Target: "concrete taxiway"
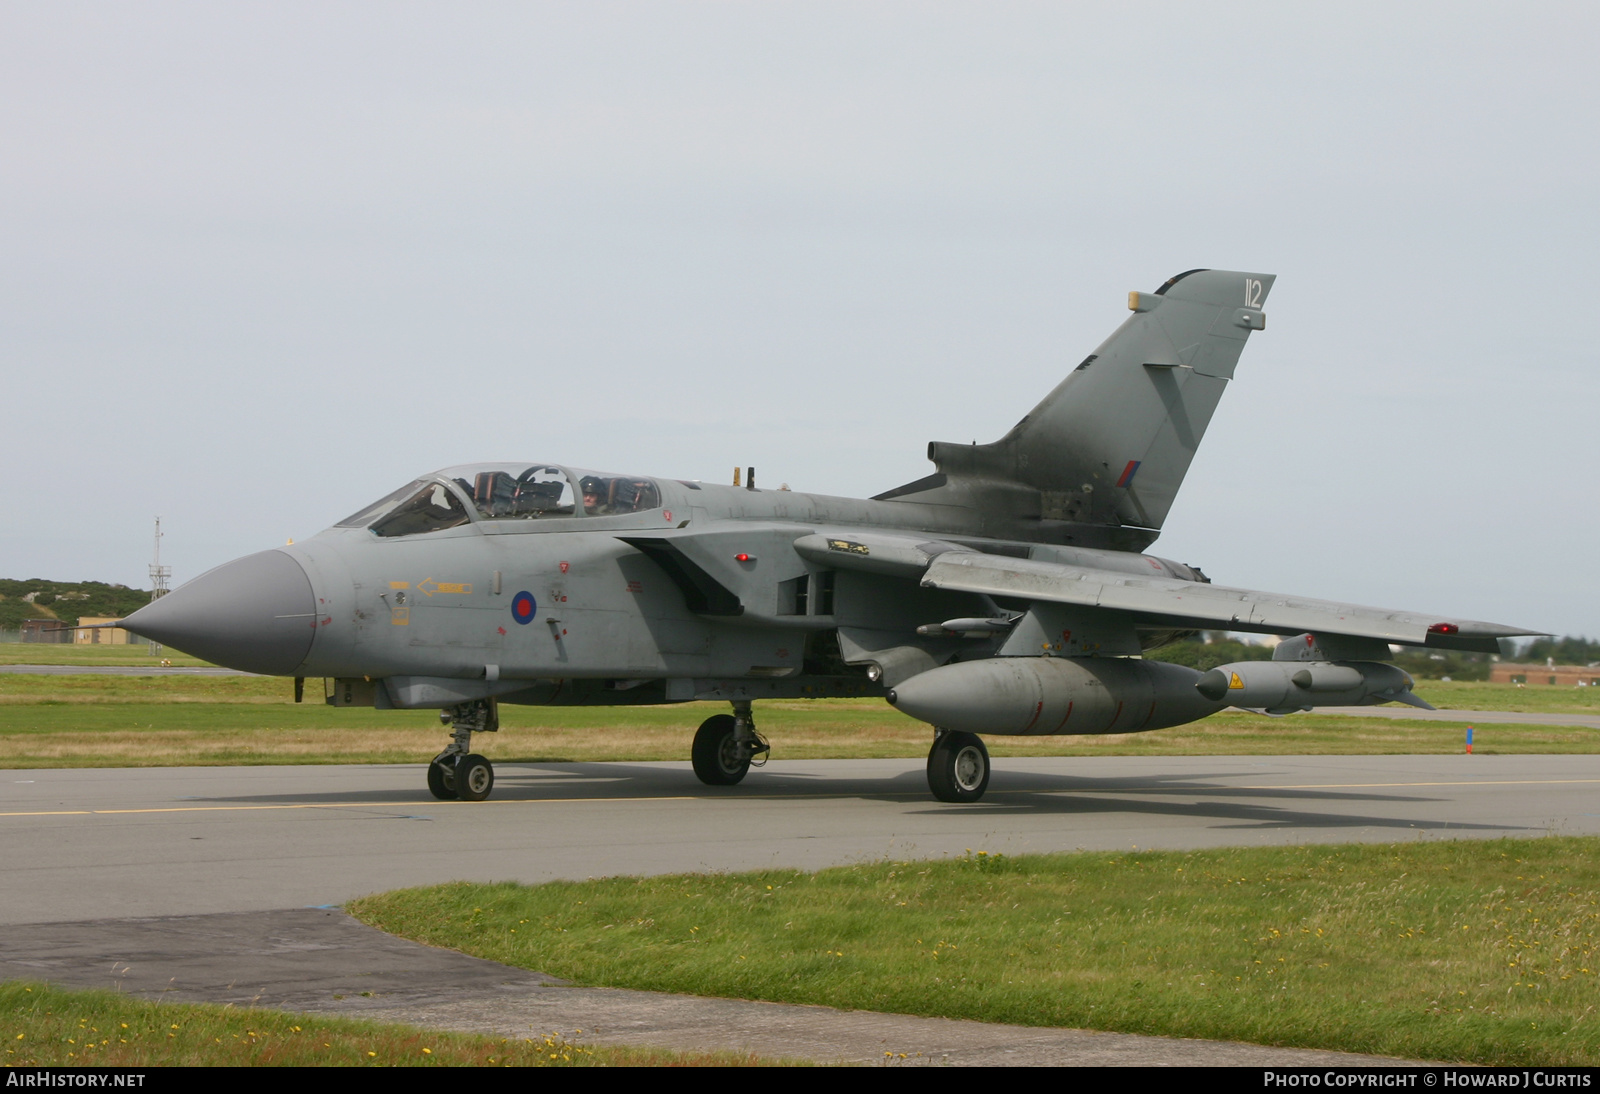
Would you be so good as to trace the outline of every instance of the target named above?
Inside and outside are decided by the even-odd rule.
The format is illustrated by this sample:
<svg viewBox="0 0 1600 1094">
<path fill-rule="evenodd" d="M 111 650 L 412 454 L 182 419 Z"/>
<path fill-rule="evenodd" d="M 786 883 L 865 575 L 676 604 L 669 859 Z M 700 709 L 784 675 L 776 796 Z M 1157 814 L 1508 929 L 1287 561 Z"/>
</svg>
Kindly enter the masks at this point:
<svg viewBox="0 0 1600 1094">
<path fill-rule="evenodd" d="M 944 805 L 928 797 L 921 764 L 905 760 L 773 762 L 736 788 L 703 788 L 685 763 L 502 765 L 493 800 L 477 804 L 438 802 L 424 791 L 421 765 L 0 771 L 0 923 L 28 926 L 0 938 L 0 977 L 46 979 L 69 986 L 113 986 L 153 997 L 284 1006 L 519 1036 L 584 1029 L 584 1039 L 831 1060 L 882 1061 L 887 1051 L 924 1063 L 1161 1063 L 1338 1066 L 1372 1061 L 1339 1054 L 963 1022 L 569 986 L 546 977 L 392 939 L 327 907 L 376 890 L 457 879 L 538 881 L 609 874 L 822 866 L 865 860 L 956 855 L 968 848 L 1006 852 L 1600 834 L 1600 756 L 1463 756 L 1034 758 L 1000 760 L 987 798 L 973 806 Z"/>
<path fill-rule="evenodd" d="M 369 892 L 457 879 L 538 881 L 606 875 L 783 867 L 810 869 L 853 861 L 950 855 L 970 848 L 1010 854 L 1077 849 L 1165 848 L 1600 833 L 1600 756 L 1411 756 L 1027 758 L 998 760 L 987 798 L 973 805 L 943 805 L 928 796 L 921 764 L 910 760 L 775 761 L 734 788 L 704 788 L 684 763 L 500 764 L 493 799 L 475 804 L 436 801 L 424 790 L 422 766 L 292 766 L 0 771 L 0 924 L 265 910 L 337 904 Z"/>
</svg>

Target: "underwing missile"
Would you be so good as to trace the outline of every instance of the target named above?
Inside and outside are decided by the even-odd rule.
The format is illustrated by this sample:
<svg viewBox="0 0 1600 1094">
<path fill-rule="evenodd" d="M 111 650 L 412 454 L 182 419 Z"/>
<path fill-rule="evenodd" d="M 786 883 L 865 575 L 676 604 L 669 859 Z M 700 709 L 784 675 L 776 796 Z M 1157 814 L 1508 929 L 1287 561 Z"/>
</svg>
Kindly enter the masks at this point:
<svg viewBox="0 0 1600 1094">
<path fill-rule="evenodd" d="M 1357 706 L 1397 701 L 1433 709 L 1412 693 L 1414 679 L 1396 666 L 1379 662 L 1303 662 L 1269 661 L 1232 663 L 1211 670 L 1199 678 L 1193 687 L 1204 698 L 1240 707 L 1278 713 L 1313 709 L 1319 706 Z"/>
</svg>

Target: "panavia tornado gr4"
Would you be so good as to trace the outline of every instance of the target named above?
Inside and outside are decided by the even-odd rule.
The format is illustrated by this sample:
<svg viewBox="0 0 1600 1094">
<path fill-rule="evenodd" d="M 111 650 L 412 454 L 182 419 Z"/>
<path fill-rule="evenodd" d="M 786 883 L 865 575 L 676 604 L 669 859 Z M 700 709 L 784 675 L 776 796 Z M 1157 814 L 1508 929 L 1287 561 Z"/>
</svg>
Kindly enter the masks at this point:
<svg viewBox="0 0 1600 1094">
<path fill-rule="evenodd" d="M 618 705 L 727 700 L 733 712 L 705 719 L 692 739 L 693 770 L 704 784 L 733 785 L 769 755 L 752 713 L 756 700 L 875 695 L 934 728 L 926 775 L 935 798 L 968 803 L 984 795 L 991 765 L 981 736 L 1127 733 L 1191 723 L 1232 705 L 1275 713 L 1396 701 L 1425 707 L 1389 656 L 1392 645 L 1493 652 L 1497 638 L 1534 633 L 1513 627 L 1215 586 L 1196 568 L 1144 553 L 1155 540 L 1251 332 L 1263 330 L 1273 275 L 1196 269 L 1128 298 L 1131 315 L 1003 438 L 988 444 L 931 443 L 933 474 L 863 501 L 756 487 L 753 471 L 732 486 L 523 461 L 454 466 L 415 480 L 309 540 L 245 557 L 212 570 L 126 618 L 124 628 L 227 667 L 297 678 L 322 677 L 328 704 L 386 709 L 439 708 L 451 742 L 428 766 L 428 788 L 441 799 L 483 800 L 493 789 L 493 766 L 471 749 L 472 733 L 498 730 L 498 704 Z M 1206 673 L 1141 657 L 1141 653 L 1206 627 L 1286 636 L 1271 661 L 1230 664 Z"/>
</svg>

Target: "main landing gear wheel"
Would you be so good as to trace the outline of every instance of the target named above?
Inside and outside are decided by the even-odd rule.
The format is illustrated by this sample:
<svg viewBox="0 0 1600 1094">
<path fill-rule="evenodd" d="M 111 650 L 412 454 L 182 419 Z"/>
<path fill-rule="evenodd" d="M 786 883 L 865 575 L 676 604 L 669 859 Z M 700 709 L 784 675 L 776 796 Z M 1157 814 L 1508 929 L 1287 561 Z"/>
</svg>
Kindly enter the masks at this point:
<svg viewBox="0 0 1600 1094">
<path fill-rule="evenodd" d="M 493 789 L 494 777 L 492 765 L 484 756 L 477 754 L 468 754 L 457 759 L 453 780 L 456 794 L 462 801 L 484 801 Z"/>
<path fill-rule="evenodd" d="M 744 778 L 750 768 L 750 756 L 740 748 L 736 733 L 736 719 L 730 715 L 715 715 L 705 720 L 697 730 L 692 747 L 692 763 L 695 774 L 705 785 L 722 786 L 737 784 Z"/>
<path fill-rule="evenodd" d="M 429 764 L 427 772 L 427 783 L 429 791 L 439 800 L 456 800 L 458 796 L 455 786 L 454 765 L 437 758 Z"/>
<path fill-rule="evenodd" d="M 927 776 L 930 789 L 937 800 L 954 803 L 975 802 L 983 796 L 989 782 L 990 762 L 986 748 L 979 737 L 970 733 L 939 730 L 929 754 L 927 764 Z"/>
</svg>

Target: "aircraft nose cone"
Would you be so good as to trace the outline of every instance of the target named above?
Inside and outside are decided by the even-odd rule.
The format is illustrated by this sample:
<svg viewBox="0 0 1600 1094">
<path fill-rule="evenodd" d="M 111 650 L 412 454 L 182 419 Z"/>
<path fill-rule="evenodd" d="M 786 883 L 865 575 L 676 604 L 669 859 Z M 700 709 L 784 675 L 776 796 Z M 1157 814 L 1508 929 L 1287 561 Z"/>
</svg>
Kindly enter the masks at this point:
<svg viewBox="0 0 1600 1094">
<path fill-rule="evenodd" d="M 289 675 L 304 661 L 314 637 L 316 620 L 314 592 L 305 571 L 292 557 L 274 549 L 232 561 L 209 571 L 133 613 L 120 626 L 146 638 L 221 665 L 255 673 Z"/>
</svg>

